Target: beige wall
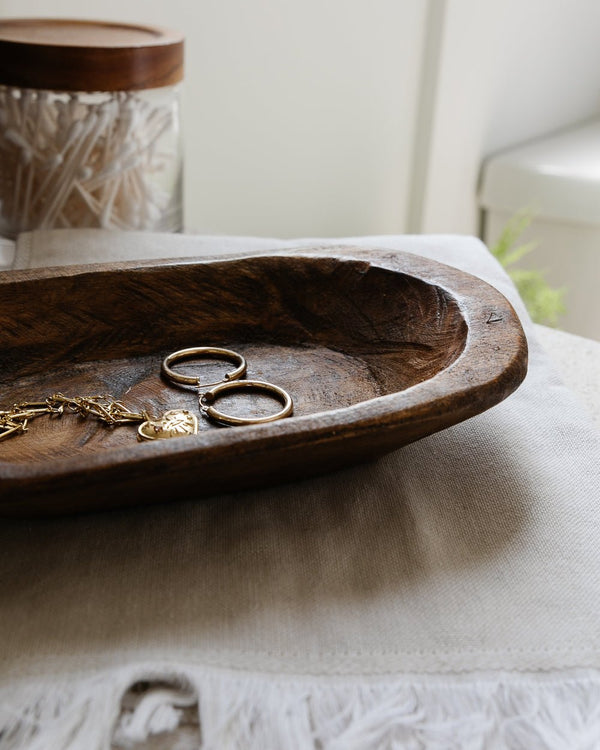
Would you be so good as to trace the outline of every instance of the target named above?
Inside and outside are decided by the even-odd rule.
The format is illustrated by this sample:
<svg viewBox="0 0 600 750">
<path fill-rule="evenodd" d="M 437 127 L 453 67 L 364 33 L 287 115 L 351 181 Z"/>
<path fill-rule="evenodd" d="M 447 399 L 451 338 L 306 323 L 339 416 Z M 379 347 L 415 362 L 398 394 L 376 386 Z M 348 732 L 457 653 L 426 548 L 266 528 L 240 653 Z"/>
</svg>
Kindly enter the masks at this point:
<svg viewBox="0 0 600 750">
<path fill-rule="evenodd" d="M 490 75 L 493 84 L 489 100 L 485 132 L 485 147 L 492 149 L 502 148 L 519 140 L 534 137 L 545 130 L 559 128 L 600 111 L 600 3 L 595 0 L 504 0 L 488 22 L 493 30 L 493 63 Z M 466 12 L 474 0 L 462 0 Z"/>
<path fill-rule="evenodd" d="M 600 1 L 591 0 L 144 0 L 0 0 L 0 16 L 73 16 L 156 23 L 185 30 L 187 41 L 184 117 L 186 150 L 186 222 L 188 231 L 283 236 L 327 236 L 411 231 L 476 233 L 477 229 L 476 188 L 481 159 L 491 152 L 600 112 Z"/>
<path fill-rule="evenodd" d="M 378 232 L 397 233 L 403 231 L 410 177 L 408 171 L 415 124 L 415 106 L 426 0 L 373 0 L 136 0 L 39 0 L 0 0 L 0 14 L 7 16 L 73 16 L 156 23 L 177 28 L 186 33 L 186 70 L 184 114 L 186 152 L 185 193 L 186 228 L 190 231 L 281 236 L 362 234 Z"/>
<path fill-rule="evenodd" d="M 448 0 L 439 55 L 439 78 L 431 128 L 428 169 L 424 182 L 423 210 L 418 230 L 428 232 L 475 232 L 478 226 L 477 207 L 475 196 L 481 163 L 484 156 L 600 113 L 600 1 L 591 0 Z"/>
</svg>

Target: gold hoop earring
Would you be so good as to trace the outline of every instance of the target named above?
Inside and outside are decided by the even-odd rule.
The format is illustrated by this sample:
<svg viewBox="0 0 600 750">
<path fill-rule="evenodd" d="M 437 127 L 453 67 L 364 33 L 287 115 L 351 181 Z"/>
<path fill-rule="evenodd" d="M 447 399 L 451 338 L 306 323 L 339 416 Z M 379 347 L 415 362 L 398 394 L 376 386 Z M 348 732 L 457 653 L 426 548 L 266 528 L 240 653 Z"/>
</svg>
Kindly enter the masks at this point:
<svg viewBox="0 0 600 750">
<path fill-rule="evenodd" d="M 270 383 L 261 381 L 247 381 L 237 380 L 232 382 L 222 383 L 199 395 L 200 410 L 204 416 L 220 424 L 229 426 L 252 425 L 266 423 L 274 421 L 290 416 L 293 412 L 293 402 L 291 397 L 284 389 Z M 228 415 L 216 409 L 212 404 L 220 397 L 228 393 L 239 390 L 254 391 L 273 397 L 281 403 L 283 408 L 271 416 L 252 418 L 244 418 Z"/>
<path fill-rule="evenodd" d="M 224 382 L 234 381 L 242 377 L 246 372 L 247 366 L 245 358 L 235 351 L 221 348 L 207 347 L 193 347 L 177 351 L 167 356 L 161 364 L 161 373 L 170 381 L 176 384 L 191 385 L 201 389 L 210 388 Z M 223 379 L 214 383 L 202 384 L 198 377 L 184 375 L 171 369 L 173 363 L 196 358 L 205 359 L 221 359 L 237 365 L 236 369 L 224 375 Z"/>
</svg>

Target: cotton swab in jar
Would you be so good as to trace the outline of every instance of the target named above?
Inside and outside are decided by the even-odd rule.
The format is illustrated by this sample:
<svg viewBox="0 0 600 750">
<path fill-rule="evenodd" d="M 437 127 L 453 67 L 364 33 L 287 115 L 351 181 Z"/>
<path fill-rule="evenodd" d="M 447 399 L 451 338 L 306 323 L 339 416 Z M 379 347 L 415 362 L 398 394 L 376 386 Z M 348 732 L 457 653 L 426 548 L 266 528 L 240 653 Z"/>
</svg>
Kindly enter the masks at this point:
<svg viewBox="0 0 600 750">
<path fill-rule="evenodd" d="M 23 92 L 4 90 L 0 108 L 0 147 L 15 165 L 13 181 L 3 180 L 0 186 L 2 206 L 12 205 L 10 219 L 15 232 L 32 224 L 42 227 L 51 227 L 61 215 L 61 223 L 72 222 L 76 218 L 85 225 L 130 228 L 152 228 L 159 225 L 170 198 L 169 192 L 157 187 L 161 172 L 168 172 L 177 158 L 177 150 L 157 152 L 156 144 L 171 134 L 173 115 L 168 107 L 154 107 L 130 94 L 87 104 L 71 94 L 67 101 L 54 98 L 50 92 L 36 92 L 24 97 Z"/>
</svg>

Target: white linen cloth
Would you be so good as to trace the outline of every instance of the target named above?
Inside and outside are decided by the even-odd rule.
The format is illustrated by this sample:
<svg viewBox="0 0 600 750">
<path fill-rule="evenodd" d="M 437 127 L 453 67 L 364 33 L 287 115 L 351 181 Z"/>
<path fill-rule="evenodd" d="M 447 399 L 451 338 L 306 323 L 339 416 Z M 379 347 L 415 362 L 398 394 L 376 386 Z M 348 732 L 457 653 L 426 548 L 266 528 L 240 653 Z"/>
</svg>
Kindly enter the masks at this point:
<svg viewBox="0 0 600 750">
<path fill-rule="evenodd" d="M 475 274 L 497 287 L 514 304 L 529 338 L 530 361 L 527 379 L 511 397 L 481 415 L 406 447 L 371 464 L 277 488 L 222 496 L 205 501 L 177 497 L 163 506 L 36 521 L 2 520 L 0 527 L 0 748 L 108 749 L 125 690 L 138 679 L 159 679 L 179 684 L 199 700 L 202 748 L 354 747 L 600 748 L 600 432 L 559 378 L 533 335 L 533 327 L 510 280 L 480 242 L 466 237 L 389 237 L 288 241 L 266 239 L 108 233 L 93 231 L 34 233 L 19 240 L 14 268 L 116 259 L 203 255 L 331 243 L 404 250 L 432 258 Z M 127 742 L 126 725 L 118 728 L 116 736 Z"/>
</svg>

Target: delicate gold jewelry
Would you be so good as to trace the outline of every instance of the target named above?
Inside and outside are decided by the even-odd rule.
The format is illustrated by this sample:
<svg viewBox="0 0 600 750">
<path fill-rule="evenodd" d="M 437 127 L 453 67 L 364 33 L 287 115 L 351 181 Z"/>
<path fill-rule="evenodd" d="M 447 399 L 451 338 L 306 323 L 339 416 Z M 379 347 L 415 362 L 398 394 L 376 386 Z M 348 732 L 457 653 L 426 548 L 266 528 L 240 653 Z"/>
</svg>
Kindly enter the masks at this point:
<svg viewBox="0 0 600 750">
<path fill-rule="evenodd" d="M 195 347 L 177 351 L 167 356 L 162 362 L 161 369 L 164 376 L 174 383 L 195 386 L 198 390 L 198 396 L 201 413 L 209 419 L 224 425 L 250 425 L 274 421 L 292 415 L 293 403 L 289 394 L 281 388 L 267 382 L 238 380 L 246 373 L 246 362 L 243 356 L 231 350 L 211 347 Z M 84 418 L 94 418 L 111 427 L 126 424 L 139 423 L 138 440 L 151 440 L 194 435 L 198 433 L 198 418 L 187 409 L 172 409 L 154 420 L 147 411 L 132 411 L 122 402 L 109 395 L 81 396 L 68 397 L 61 393 L 56 393 L 41 401 L 26 401 L 17 403 L 7 410 L 0 410 L 0 441 L 15 435 L 27 432 L 29 420 L 43 415 L 60 416 L 67 412 L 74 413 Z M 241 418 L 224 414 L 212 406 L 213 401 L 233 390 L 257 391 L 276 398 L 284 407 L 272 416 L 252 418 Z M 170 365 L 183 360 L 200 357 L 224 359 L 237 365 L 236 369 L 226 374 L 223 380 L 210 384 L 201 384 L 198 377 L 186 376 L 172 370 Z"/>
<path fill-rule="evenodd" d="M 174 352 L 164 359 L 161 366 L 161 371 L 166 378 L 174 383 L 194 386 L 200 389 L 210 388 L 223 382 L 235 381 L 245 374 L 247 367 L 244 357 L 235 351 L 221 348 L 207 347 L 193 347 Z M 214 383 L 200 384 L 200 378 L 196 377 L 183 375 L 172 370 L 170 366 L 176 362 L 196 358 L 202 358 L 223 359 L 239 366 L 231 372 L 225 374 L 221 380 Z"/>
<path fill-rule="evenodd" d="M 42 414 L 52 413 L 45 401 L 42 405 L 36 402 L 26 402 L 28 403 L 16 404 L 9 410 L 4 410 L 0 411 L 0 441 L 17 434 L 27 432 L 29 420 Z"/>
<path fill-rule="evenodd" d="M 0 440 L 4 439 L 15 433 L 26 432 L 28 423 L 30 419 L 46 414 L 60 416 L 66 412 L 76 413 L 83 417 L 94 417 L 111 426 L 141 421 L 149 419 L 147 412 L 133 412 L 120 401 L 114 400 L 112 396 L 68 397 L 59 392 L 42 401 L 17 403 L 9 410 L 0 411 Z"/>
<path fill-rule="evenodd" d="M 143 422 L 138 428 L 138 437 L 142 440 L 152 440 L 169 438 L 174 437 L 180 437 L 197 434 L 198 430 L 198 420 L 196 415 L 187 410 L 176 409 L 167 411 L 157 420 L 148 420 Z"/>
<path fill-rule="evenodd" d="M 244 357 L 233 350 L 209 347 L 193 347 L 177 351 L 167 356 L 162 362 L 161 371 L 166 378 L 175 384 L 192 385 L 198 389 L 198 397 L 201 414 L 220 424 L 234 426 L 258 424 L 275 421 L 291 415 L 293 411 L 293 403 L 289 394 L 280 387 L 267 382 L 240 380 L 246 373 L 247 366 Z M 258 391 L 275 398 L 282 403 L 283 409 L 268 417 L 247 418 L 236 417 L 224 414 L 211 405 L 217 398 L 233 390 Z M 185 376 L 172 370 L 170 366 L 176 362 L 194 358 L 211 358 L 224 359 L 238 365 L 234 371 L 227 373 L 220 382 L 208 384 L 202 384 L 199 377 Z"/>
<path fill-rule="evenodd" d="M 289 394 L 283 389 L 268 382 L 238 380 L 231 382 L 218 384 L 209 390 L 199 394 L 199 403 L 202 414 L 212 420 L 221 424 L 234 426 L 267 423 L 287 417 L 293 413 L 293 401 Z M 283 407 L 280 411 L 267 417 L 251 418 L 243 418 L 227 415 L 215 409 L 212 405 L 219 397 L 236 390 L 257 391 L 274 397 L 282 403 Z"/>
<path fill-rule="evenodd" d="M 131 410 L 121 402 L 108 395 L 85 397 L 68 397 L 61 393 L 50 395 L 45 401 L 16 403 L 10 410 L 0 411 L 0 441 L 28 430 L 28 424 L 31 419 L 42 415 L 61 416 L 65 413 L 74 413 L 84 418 L 92 417 L 111 427 L 126 424 L 142 423 L 138 430 L 139 438 L 145 440 L 164 439 L 198 433 L 198 419 L 187 410 L 170 410 L 157 420 L 152 420 L 147 411 L 136 412 Z"/>
</svg>

